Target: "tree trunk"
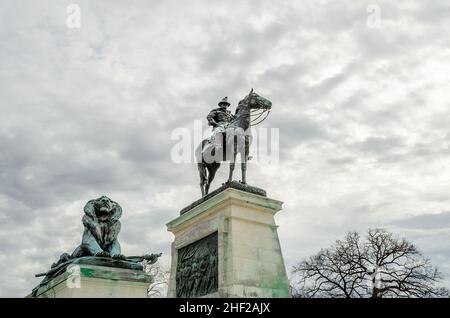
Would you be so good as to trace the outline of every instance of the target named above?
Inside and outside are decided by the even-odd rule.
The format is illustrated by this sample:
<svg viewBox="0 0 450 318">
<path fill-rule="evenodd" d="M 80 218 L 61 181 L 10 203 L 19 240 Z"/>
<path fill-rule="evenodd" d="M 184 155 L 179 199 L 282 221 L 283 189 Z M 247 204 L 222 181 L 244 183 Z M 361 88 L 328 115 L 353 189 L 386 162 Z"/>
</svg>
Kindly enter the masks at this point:
<svg viewBox="0 0 450 318">
<path fill-rule="evenodd" d="M 382 294 L 380 289 L 375 287 L 373 287 L 372 292 L 371 298 L 382 298 Z"/>
</svg>

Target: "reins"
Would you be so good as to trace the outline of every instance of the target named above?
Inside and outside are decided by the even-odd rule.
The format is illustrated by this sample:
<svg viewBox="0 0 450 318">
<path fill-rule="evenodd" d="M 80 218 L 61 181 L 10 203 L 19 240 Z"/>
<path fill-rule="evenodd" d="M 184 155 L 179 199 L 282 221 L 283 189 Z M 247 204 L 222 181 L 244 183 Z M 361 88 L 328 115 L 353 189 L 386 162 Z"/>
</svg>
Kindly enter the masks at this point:
<svg viewBox="0 0 450 318">
<path fill-rule="evenodd" d="M 257 118 L 253 119 L 250 124 L 250 126 L 255 126 L 261 123 L 265 120 L 266 120 L 266 119 L 270 113 L 270 110 L 269 110 L 265 109 L 267 110 L 262 111 Z M 253 124 L 251 124 L 264 114 L 265 113 L 266 113 L 265 117 L 258 122 Z"/>
<path fill-rule="evenodd" d="M 250 126 L 255 126 L 263 122 L 267 118 L 270 113 L 270 110 L 266 109 L 252 109 L 254 110 L 250 110 L 250 117 L 254 116 L 258 116 L 257 117 L 250 120 Z M 228 127 L 238 121 L 243 115 L 241 113 L 240 115 L 235 117 L 232 121 L 229 122 Z M 258 120 L 263 114 L 267 114 L 261 120 L 255 123 L 254 122 Z M 246 102 L 247 106 L 249 102 Z M 254 113 L 257 112 L 260 111 L 259 113 Z"/>
</svg>

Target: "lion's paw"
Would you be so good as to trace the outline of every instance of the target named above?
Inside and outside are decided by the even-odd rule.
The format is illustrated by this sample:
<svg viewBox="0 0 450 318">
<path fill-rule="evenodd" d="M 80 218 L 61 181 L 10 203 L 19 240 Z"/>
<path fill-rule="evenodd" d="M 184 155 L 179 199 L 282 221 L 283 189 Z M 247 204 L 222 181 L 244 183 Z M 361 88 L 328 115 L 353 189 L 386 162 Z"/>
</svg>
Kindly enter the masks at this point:
<svg viewBox="0 0 450 318">
<path fill-rule="evenodd" d="M 104 251 L 102 251 L 97 253 L 93 256 L 98 257 L 111 257 L 111 256 L 108 252 Z"/>
</svg>

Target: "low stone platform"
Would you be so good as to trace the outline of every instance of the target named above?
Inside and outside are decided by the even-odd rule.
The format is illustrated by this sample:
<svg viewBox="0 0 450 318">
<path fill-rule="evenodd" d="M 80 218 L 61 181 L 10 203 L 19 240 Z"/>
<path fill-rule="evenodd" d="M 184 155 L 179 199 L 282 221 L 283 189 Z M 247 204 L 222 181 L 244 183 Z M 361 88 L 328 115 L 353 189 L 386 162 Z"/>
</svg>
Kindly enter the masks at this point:
<svg viewBox="0 0 450 318">
<path fill-rule="evenodd" d="M 152 277 L 144 272 L 140 264 L 131 264 L 118 260 L 113 260 L 109 259 L 102 260 L 86 258 L 83 262 L 74 263 L 64 268 L 61 272 L 49 279 L 45 280 L 27 297 L 34 298 L 147 298 L 147 290 L 152 281 Z"/>
</svg>

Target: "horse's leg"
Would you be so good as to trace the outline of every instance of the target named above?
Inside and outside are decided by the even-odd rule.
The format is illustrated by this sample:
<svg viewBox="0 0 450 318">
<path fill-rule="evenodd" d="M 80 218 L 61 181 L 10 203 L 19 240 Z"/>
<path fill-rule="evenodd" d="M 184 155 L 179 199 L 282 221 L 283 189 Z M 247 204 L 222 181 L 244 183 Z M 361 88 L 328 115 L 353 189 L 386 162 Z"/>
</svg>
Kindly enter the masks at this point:
<svg viewBox="0 0 450 318">
<path fill-rule="evenodd" d="M 227 159 L 226 149 L 227 147 L 226 135 L 227 135 L 225 131 L 222 135 L 222 160 L 220 161 L 226 161 Z M 220 164 L 219 165 L 220 167 Z"/>
<path fill-rule="evenodd" d="M 241 164 L 242 182 L 244 184 L 246 184 L 246 176 L 247 164 L 247 160 L 249 153 L 249 142 L 247 137 L 245 137 L 244 151 L 242 152 L 241 153 L 241 158 L 242 162 Z"/>
<path fill-rule="evenodd" d="M 205 196 L 205 190 L 206 174 L 206 170 L 205 163 L 198 163 L 198 167 L 200 179 L 200 185 L 202 196 L 202 197 Z"/>
<path fill-rule="evenodd" d="M 228 182 L 231 182 L 233 177 L 233 173 L 235 166 L 236 157 L 237 153 L 236 154 L 237 143 L 236 136 L 234 136 L 233 141 L 232 158 L 231 162 L 230 163 L 230 168 Z"/>
<path fill-rule="evenodd" d="M 205 187 L 205 195 L 209 193 L 209 189 L 212 182 L 219 167 L 220 167 L 220 163 L 217 163 L 215 162 L 208 166 L 208 180 Z"/>
</svg>

